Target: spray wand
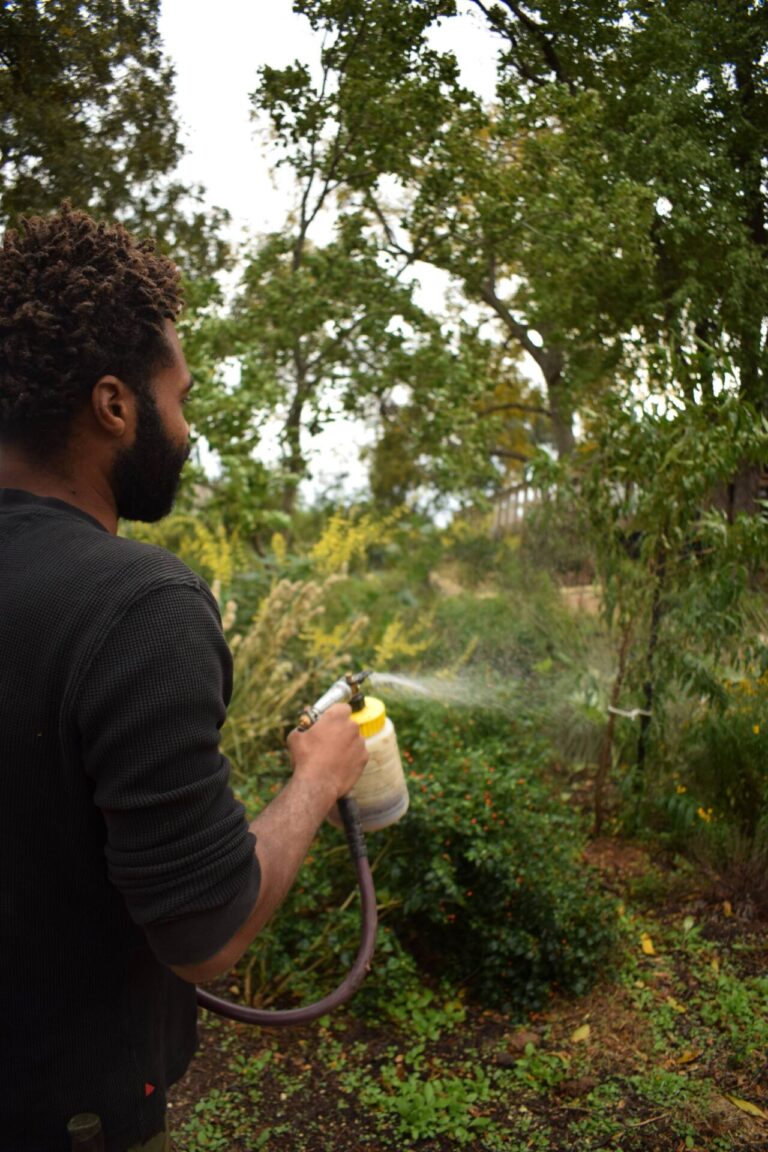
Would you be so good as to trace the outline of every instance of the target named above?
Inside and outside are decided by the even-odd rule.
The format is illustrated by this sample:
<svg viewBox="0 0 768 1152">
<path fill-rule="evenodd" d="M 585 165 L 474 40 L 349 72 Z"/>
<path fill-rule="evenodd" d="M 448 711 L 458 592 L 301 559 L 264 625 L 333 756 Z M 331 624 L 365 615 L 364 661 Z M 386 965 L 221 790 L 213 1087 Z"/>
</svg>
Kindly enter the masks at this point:
<svg viewBox="0 0 768 1152">
<path fill-rule="evenodd" d="M 355 869 L 361 897 L 361 937 L 357 957 L 347 976 L 333 992 L 315 1003 L 295 1009 L 266 1010 L 235 1004 L 197 987 L 197 1002 L 201 1007 L 233 1020 L 268 1027 L 278 1027 L 308 1023 L 326 1014 L 350 998 L 358 988 L 369 971 L 375 945 L 377 922 L 376 898 L 357 799 L 351 794 L 340 799 L 337 805 L 338 815 L 345 832 L 350 853 Z M 371 672 L 362 671 L 357 673 L 350 673 L 336 681 L 315 703 L 302 711 L 297 724 L 298 731 L 306 731 L 334 704 L 348 701 L 365 737 L 372 727 L 373 737 L 380 731 L 389 742 L 385 748 L 391 761 L 391 743 L 395 735 L 380 702 L 364 696 L 360 687 Z M 396 820 L 407 807 L 407 789 L 403 805 L 401 791 Z M 385 826 L 380 822 L 369 825 L 373 827 Z"/>
</svg>

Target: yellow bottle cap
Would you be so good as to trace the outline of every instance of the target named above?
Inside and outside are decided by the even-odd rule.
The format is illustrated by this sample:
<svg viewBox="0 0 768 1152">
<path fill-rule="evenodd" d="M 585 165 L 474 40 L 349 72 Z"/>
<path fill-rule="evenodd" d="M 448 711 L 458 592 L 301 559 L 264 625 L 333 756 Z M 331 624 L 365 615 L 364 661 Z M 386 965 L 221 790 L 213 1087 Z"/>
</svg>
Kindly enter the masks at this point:
<svg viewBox="0 0 768 1152">
<path fill-rule="evenodd" d="M 352 712 L 352 719 L 359 725 L 361 734 L 365 738 L 372 736 L 383 729 L 386 719 L 386 710 L 383 702 L 376 697 L 364 696 L 365 704 L 362 709 Z"/>
</svg>

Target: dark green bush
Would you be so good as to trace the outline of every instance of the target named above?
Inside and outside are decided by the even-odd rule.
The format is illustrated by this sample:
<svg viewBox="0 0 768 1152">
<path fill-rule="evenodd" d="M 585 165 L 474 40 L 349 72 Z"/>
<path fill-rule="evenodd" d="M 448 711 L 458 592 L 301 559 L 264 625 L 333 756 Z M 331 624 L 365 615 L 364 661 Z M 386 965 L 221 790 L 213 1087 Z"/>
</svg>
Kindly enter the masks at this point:
<svg viewBox="0 0 768 1152">
<path fill-rule="evenodd" d="M 768 675 L 757 678 L 746 678 L 729 685 L 724 703 L 709 707 L 692 723 L 689 735 L 689 773 L 693 784 L 716 819 L 734 826 L 743 834 L 752 837 L 765 810 L 765 804 L 768 799 L 768 723 L 766 719 L 768 704 Z"/>
<path fill-rule="evenodd" d="M 258 935 L 237 967 L 236 980 L 239 997 L 251 1004 L 273 1008 L 313 1002 L 331 991 L 340 983 L 354 962 L 360 938 L 360 915 L 354 868 L 342 832 L 326 823 L 320 829 L 293 888 L 266 930 Z M 380 1017 L 388 1002 L 420 986 L 416 965 L 380 912 L 374 970 L 354 1000 L 354 1009 L 361 1014 L 372 1011 Z M 259 811 L 281 786 L 287 774 L 286 757 L 268 753 L 263 757 L 261 775 L 238 791 L 250 814 Z M 374 858 L 398 831 L 394 830 L 379 833 L 369 843 L 369 855 Z M 385 902 L 376 868 L 379 905 Z"/>
<path fill-rule="evenodd" d="M 389 886 L 401 890 L 403 903 L 397 929 L 428 971 L 439 972 L 462 984 L 482 1003 L 503 1007 L 540 1004 L 553 987 L 575 995 L 586 991 L 610 957 L 615 938 L 616 912 L 581 859 L 582 835 L 575 817 L 546 787 L 547 749 L 525 724 L 480 717 L 462 719 L 442 710 L 403 712 L 398 721 L 399 740 L 411 773 L 412 805 L 395 843 L 389 871 Z"/>
<path fill-rule="evenodd" d="M 462 586 L 473 590 L 491 580 L 497 586 L 508 581 L 519 584 L 520 563 L 517 554 L 518 540 L 510 535 L 499 538 L 493 536 L 487 523 L 482 520 L 474 525 L 465 521 L 457 521 L 444 533 L 442 561 L 449 564 Z"/>
<path fill-rule="evenodd" d="M 382 916 L 375 967 L 354 1004 L 355 1010 L 382 1013 L 420 979 L 462 985 L 473 999 L 495 1007 L 532 1007 L 543 1003 L 553 988 L 577 995 L 585 991 L 610 960 L 618 917 L 580 857 L 583 837 L 576 817 L 546 788 L 547 751 L 528 721 L 480 715 L 462 717 L 442 708 L 397 705 L 393 710 L 411 793 L 410 811 L 396 827 L 367 837 Z M 250 990 L 307 1000 L 330 990 L 353 961 L 358 939 L 357 901 L 350 900 L 354 878 L 339 832 L 324 827 L 287 905 L 280 911 L 269 931 L 257 939 L 240 970 L 250 970 Z"/>
</svg>

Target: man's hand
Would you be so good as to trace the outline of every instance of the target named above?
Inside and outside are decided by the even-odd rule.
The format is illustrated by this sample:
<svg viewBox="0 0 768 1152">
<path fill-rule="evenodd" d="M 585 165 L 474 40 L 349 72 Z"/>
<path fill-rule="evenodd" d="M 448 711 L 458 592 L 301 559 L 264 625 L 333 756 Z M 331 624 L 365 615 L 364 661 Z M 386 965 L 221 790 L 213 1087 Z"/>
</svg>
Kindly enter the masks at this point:
<svg viewBox="0 0 768 1152">
<path fill-rule="evenodd" d="M 351 710 L 348 704 L 336 704 L 323 714 L 313 726 L 306 730 L 292 732 L 287 741 L 293 766 L 294 778 L 310 785 L 318 784 L 327 786 L 330 798 L 328 809 L 339 799 L 352 789 L 368 760 L 368 752 L 358 726 L 351 718 Z"/>
</svg>

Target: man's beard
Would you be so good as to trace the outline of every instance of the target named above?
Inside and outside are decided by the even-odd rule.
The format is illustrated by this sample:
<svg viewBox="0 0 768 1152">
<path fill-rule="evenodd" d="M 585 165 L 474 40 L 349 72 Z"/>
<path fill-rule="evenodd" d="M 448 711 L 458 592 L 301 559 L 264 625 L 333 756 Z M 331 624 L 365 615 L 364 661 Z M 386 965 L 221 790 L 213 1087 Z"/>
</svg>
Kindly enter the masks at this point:
<svg viewBox="0 0 768 1152">
<path fill-rule="evenodd" d="M 190 444 L 178 445 L 167 435 L 152 395 L 138 394 L 136 436 L 133 445 L 123 449 L 115 458 L 110 479 L 119 518 L 154 523 L 171 511 L 179 487 L 182 469 L 190 453 Z"/>
</svg>

